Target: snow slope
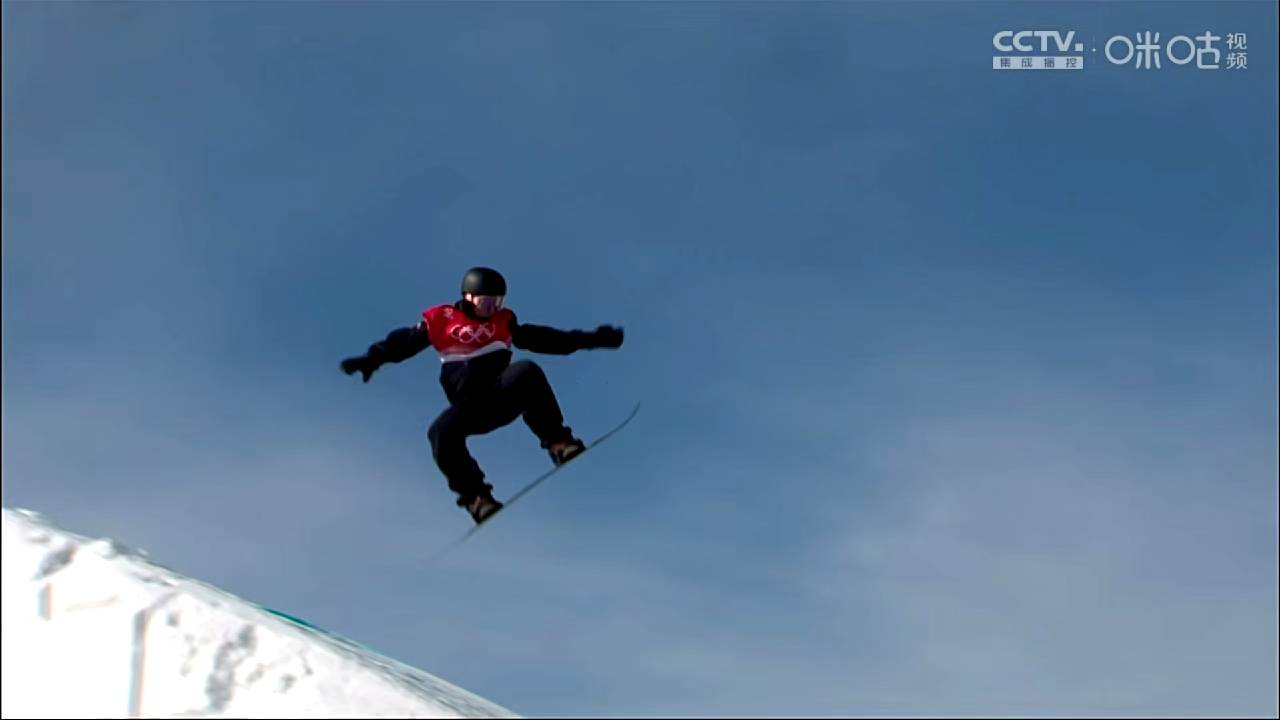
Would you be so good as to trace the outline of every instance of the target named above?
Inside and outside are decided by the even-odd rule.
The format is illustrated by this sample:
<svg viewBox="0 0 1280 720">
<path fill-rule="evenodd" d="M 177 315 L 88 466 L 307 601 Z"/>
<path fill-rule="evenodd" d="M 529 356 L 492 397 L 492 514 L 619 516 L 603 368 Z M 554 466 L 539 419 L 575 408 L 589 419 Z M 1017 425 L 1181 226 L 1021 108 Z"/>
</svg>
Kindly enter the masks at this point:
<svg viewBox="0 0 1280 720">
<path fill-rule="evenodd" d="M 5 717 L 236 716 L 240 717 L 371 716 L 426 717 L 516 717 L 509 711 L 428 674 L 380 656 L 343 638 L 158 566 L 138 553 L 108 540 L 94 540 L 63 531 L 35 512 L 3 509 L 3 598 L 0 712 Z"/>
</svg>

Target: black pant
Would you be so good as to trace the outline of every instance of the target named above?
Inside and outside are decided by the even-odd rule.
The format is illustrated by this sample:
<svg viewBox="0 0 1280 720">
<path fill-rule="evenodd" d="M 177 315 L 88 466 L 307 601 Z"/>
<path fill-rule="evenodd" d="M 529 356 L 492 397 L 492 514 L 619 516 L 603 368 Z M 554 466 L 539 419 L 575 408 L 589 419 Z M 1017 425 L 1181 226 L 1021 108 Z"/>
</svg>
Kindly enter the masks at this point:
<svg viewBox="0 0 1280 720">
<path fill-rule="evenodd" d="M 458 504 L 463 506 L 478 495 L 487 494 L 493 486 L 484 482 L 484 474 L 466 447 L 466 437 L 486 434 L 509 424 L 521 416 L 540 441 L 543 449 L 572 437 L 570 428 L 565 426 L 561 410 L 544 372 L 532 361 L 522 360 L 510 364 L 496 379 L 492 385 L 459 398 L 439 415 L 427 432 L 436 464 L 447 479 L 449 488 L 459 495 Z"/>
</svg>

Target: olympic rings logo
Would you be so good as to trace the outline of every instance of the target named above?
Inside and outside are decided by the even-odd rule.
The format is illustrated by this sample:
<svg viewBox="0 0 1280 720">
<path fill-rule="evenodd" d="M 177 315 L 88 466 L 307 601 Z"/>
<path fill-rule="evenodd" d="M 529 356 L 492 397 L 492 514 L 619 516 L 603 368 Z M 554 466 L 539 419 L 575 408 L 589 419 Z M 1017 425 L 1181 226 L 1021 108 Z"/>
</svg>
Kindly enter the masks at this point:
<svg viewBox="0 0 1280 720">
<path fill-rule="evenodd" d="M 492 338 L 496 332 L 492 322 L 480 325 L 455 325 L 449 329 L 449 333 L 450 337 L 460 342 L 468 344 L 478 343 L 486 341 Z"/>
</svg>

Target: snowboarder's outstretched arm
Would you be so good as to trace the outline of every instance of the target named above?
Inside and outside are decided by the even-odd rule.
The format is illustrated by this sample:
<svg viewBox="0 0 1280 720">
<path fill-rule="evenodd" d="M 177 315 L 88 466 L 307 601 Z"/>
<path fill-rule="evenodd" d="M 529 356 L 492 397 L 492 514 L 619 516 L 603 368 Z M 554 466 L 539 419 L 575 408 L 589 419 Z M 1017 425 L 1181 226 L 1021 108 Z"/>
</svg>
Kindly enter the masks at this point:
<svg viewBox="0 0 1280 720">
<path fill-rule="evenodd" d="M 341 369 L 349 375 L 357 371 L 361 372 L 364 382 L 368 382 L 372 374 L 384 363 L 397 363 L 409 359 L 432 345 L 425 322 L 420 322 L 414 326 L 398 328 L 392 331 L 382 340 L 371 345 L 364 355 L 350 357 L 341 361 Z"/>
<path fill-rule="evenodd" d="M 624 334 L 622 329 L 609 325 L 600 325 L 595 331 L 571 330 L 567 331 L 545 326 L 530 324 L 520 324 L 513 316 L 511 323 L 512 344 L 517 348 L 544 354 L 566 355 L 581 350 L 604 348 L 615 349 L 622 345 Z"/>
</svg>

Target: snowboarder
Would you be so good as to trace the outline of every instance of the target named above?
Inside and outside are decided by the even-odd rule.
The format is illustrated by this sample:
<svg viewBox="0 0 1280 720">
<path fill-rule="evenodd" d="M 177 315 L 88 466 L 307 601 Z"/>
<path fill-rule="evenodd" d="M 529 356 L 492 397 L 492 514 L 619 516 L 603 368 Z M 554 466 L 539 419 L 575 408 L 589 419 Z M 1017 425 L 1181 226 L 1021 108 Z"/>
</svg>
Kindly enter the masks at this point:
<svg viewBox="0 0 1280 720">
<path fill-rule="evenodd" d="M 512 347 L 538 353 L 565 355 L 581 350 L 620 347 L 623 342 L 623 329 L 603 324 L 593 331 L 565 330 L 519 322 L 511 309 L 505 307 L 506 281 L 498 271 L 485 267 L 474 267 L 465 272 L 461 285 L 462 298 L 455 303 L 437 305 L 425 310 L 416 325 L 392 330 L 384 339 L 371 345 L 365 354 L 341 360 L 341 369 L 348 375 L 360 372 L 365 383 L 382 364 L 402 362 L 433 346 L 442 361 L 439 381 L 450 404 L 429 427 L 428 436 L 434 460 L 458 498 L 457 505 L 466 508 L 475 522 L 479 524 L 504 506 L 492 496 L 492 487 L 466 446 L 466 437 L 489 433 L 522 417 L 556 465 L 562 464 L 584 450 L 584 444 L 566 425 L 552 387 L 542 369 L 529 359 L 512 362 Z"/>
</svg>

